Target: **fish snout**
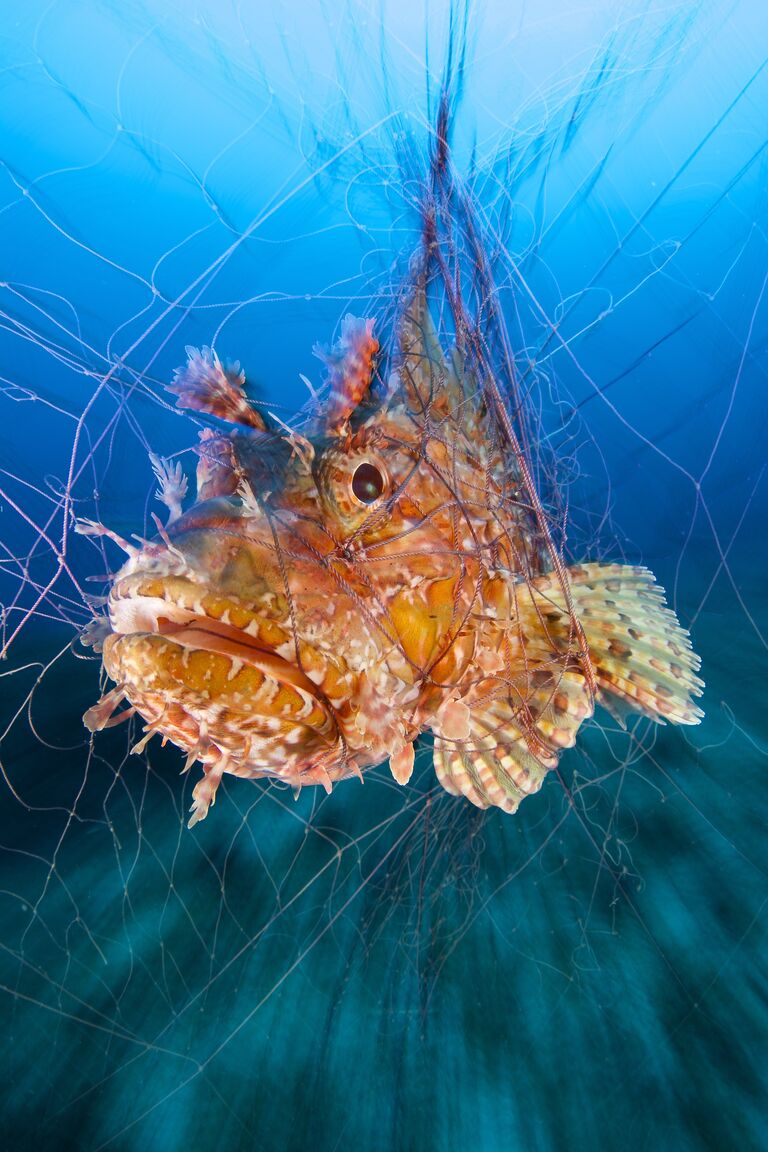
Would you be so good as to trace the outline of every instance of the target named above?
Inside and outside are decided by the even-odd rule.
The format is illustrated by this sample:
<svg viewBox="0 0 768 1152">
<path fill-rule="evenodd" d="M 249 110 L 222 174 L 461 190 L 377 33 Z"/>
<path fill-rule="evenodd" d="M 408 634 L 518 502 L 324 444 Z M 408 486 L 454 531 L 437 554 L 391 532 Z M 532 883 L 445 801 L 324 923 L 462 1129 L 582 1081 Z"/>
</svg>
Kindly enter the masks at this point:
<svg viewBox="0 0 768 1152">
<path fill-rule="evenodd" d="M 200 759 L 207 774 L 224 771 L 247 777 L 273 776 L 296 786 L 314 781 L 319 767 L 342 757 L 342 741 L 333 708 L 299 664 L 289 610 L 262 575 L 259 595 L 249 599 L 223 594 L 222 581 L 208 586 L 174 573 L 162 574 L 156 564 L 153 570 L 125 572 L 116 579 L 109 600 L 110 633 L 103 642 L 103 667 L 118 686 L 85 715 L 86 724 L 93 730 L 117 722 L 114 710 L 123 699 L 145 722 L 145 736 L 135 748 L 138 752 L 155 732 L 188 753 L 187 766 Z"/>
</svg>

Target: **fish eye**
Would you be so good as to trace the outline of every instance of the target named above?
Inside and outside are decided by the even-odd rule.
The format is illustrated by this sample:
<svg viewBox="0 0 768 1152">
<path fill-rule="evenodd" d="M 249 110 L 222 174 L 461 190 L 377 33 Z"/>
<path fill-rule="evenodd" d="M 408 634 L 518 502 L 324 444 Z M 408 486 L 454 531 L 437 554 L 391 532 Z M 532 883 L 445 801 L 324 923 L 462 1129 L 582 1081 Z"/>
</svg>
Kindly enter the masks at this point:
<svg viewBox="0 0 768 1152">
<path fill-rule="evenodd" d="M 368 461 L 363 461 L 356 469 L 353 475 L 351 485 L 353 495 L 361 504 L 370 505 L 376 502 L 382 495 L 385 485 L 384 477 L 376 465 Z"/>
</svg>

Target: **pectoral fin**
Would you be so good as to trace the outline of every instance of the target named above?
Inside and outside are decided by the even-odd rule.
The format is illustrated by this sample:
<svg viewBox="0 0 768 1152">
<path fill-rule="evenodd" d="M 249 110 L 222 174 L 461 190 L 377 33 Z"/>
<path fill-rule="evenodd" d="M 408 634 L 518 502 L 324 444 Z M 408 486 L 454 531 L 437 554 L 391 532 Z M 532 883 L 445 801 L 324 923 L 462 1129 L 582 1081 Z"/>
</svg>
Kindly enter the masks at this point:
<svg viewBox="0 0 768 1152">
<path fill-rule="evenodd" d="M 573 614 L 562 585 L 555 574 L 510 587 L 507 604 L 509 620 L 494 617 L 484 638 L 494 657 L 477 662 L 484 675 L 462 699 L 469 709 L 469 736 L 465 739 L 450 739 L 452 733 L 435 725 L 434 765 L 439 780 L 449 793 L 463 795 L 481 809 L 494 805 L 513 813 L 523 797 L 539 790 L 547 772 L 556 766 L 561 750 L 573 745 L 580 725 L 593 713 L 594 700 L 590 684 L 596 685 L 596 700 L 622 721 L 630 711 L 640 712 L 660 723 L 697 724 L 703 715 L 691 697 L 700 695 L 704 685 L 696 674 L 700 663 L 674 613 L 665 606 L 663 591 L 647 568 L 593 564 L 568 569 L 568 585 Z M 589 669 L 577 634 L 575 619 L 583 631 L 589 654 Z"/>
<path fill-rule="evenodd" d="M 568 570 L 570 588 L 574 611 L 586 637 L 598 691 L 597 700 L 620 718 L 631 711 L 643 713 L 659 723 L 699 724 L 704 714 L 691 698 L 702 694 L 704 683 L 696 674 L 701 662 L 693 651 L 688 634 L 665 603 L 664 592 L 648 569 L 638 566 L 589 564 L 576 566 Z M 566 611 L 561 586 L 551 576 L 535 581 L 533 587 L 542 604 Z"/>
<path fill-rule="evenodd" d="M 456 795 L 463 795 L 478 807 L 497 806 L 510 813 L 515 812 L 521 800 L 541 788 L 546 773 L 555 767 L 561 750 L 574 744 L 579 726 L 593 711 L 585 679 L 576 671 L 556 672 L 539 666 L 513 678 L 495 677 L 484 682 L 487 691 L 495 694 L 476 701 L 470 712 L 470 734 L 466 740 L 451 740 L 441 732 L 436 734 L 433 754 L 435 771 L 444 789 Z"/>
</svg>

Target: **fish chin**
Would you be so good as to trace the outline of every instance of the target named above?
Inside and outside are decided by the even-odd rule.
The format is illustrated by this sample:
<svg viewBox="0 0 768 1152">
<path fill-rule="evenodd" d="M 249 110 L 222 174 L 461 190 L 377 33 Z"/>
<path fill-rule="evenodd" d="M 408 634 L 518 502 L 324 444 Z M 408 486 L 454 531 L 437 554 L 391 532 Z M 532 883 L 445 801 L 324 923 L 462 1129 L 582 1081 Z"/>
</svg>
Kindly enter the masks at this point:
<svg viewBox="0 0 768 1152">
<path fill-rule="evenodd" d="M 146 721 L 145 736 L 134 749 L 138 751 L 155 732 L 188 753 L 187 766 L 200 759 L 206 771 L 228 772 L 247 777 L 274 776 L 294 786 L 325 781 L 328 767 L 343 758 L 342 743 L 333 709 L 297 664 L 291 632 L 279 622 L 180 576 L 136 572 L 115 581 L 109 604 L 111 631 L 103 643 L 104 668 L 118 687 L 85 715 L 86 724 L 94 730 L 115 722 L 114 708 L 122 698 Z"/>
</svg>

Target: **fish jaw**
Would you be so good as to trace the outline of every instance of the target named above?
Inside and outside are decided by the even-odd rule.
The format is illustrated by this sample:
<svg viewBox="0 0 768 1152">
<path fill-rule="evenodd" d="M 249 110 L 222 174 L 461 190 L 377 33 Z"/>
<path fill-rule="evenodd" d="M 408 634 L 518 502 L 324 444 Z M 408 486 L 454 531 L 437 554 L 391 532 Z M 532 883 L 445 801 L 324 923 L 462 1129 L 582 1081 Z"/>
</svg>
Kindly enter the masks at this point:
<svg viewBox="0 0 768 1152">
<path fill-rule="evenodd" d="M 313 783 L 325 785 L 359 771 L 355 757 L 349 753 L 329 691 L 339 704 L 355 685 L 340 683 L 340 676 L 307 644 L 297 640 L 286 598 L 273 590 L 280 585 L 274 555 L 254 541 L 224 539 L 221 534 L 197 532 L 163 553 L 155 546 L 130 560 L 117 576 L 108 599 L 110 632 L 103 641 L 103 668 L 118 686 L 85 714 L 86 725 L 93 730 L 118 722 L 114 710 L 123 699 L 145 720 L 145 737 L 136 747 L 137 752 L 155 732 L 187 753 L 187 767 L 199 759 L 205 771 L 204 788 L 196 789 L 194 819 L 201 819 L 213 797 L 209 784 L 224 772 L 247 777 L 275 777 L 295 787 Z"/>
<path fill-rule="evenodd" d="M 131 705 L 142 715 L 151 731 L 157 731 L 209 766 L 226 759 L 229 771 L 248 776 L 274 775 L 296 785 L 320 763 L 337 759 L 341 738 L 332 708 L 321 697 L 317 687 L 297 665 L 277 652 L 275 641 L 283 639 L 283 629 L 237 605 L 176 578 L 164 581 L 139 575 L 119 581 L 110 600 L 111 633 L 104 642 L 103 657 L 105 670 L 122 688 Z"/>
</svg>

